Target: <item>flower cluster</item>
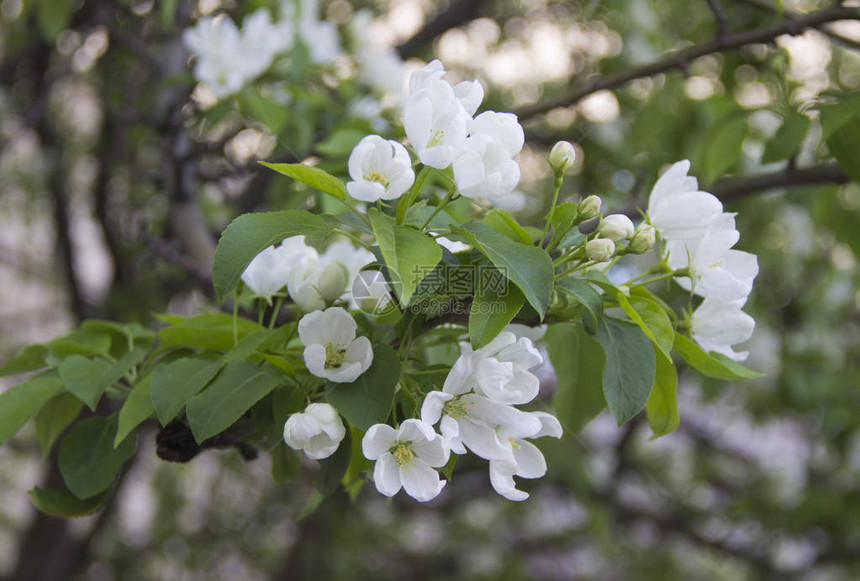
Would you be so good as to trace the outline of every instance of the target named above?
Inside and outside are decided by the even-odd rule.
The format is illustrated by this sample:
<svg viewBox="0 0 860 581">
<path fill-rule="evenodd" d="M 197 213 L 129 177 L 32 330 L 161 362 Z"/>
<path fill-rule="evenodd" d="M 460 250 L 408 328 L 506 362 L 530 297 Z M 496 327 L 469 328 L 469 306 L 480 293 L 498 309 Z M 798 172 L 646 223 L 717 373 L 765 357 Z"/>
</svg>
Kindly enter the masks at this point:
<svg viewBox="0 0 860 581">
<path fill-rule="evenodd" d="M 501 201 L 508 197 L 520 180 L 520 169 L 514 158 L 522 149 L 524 142 L 523 130 L 514 114 L 489 111 L 474 116 L 485 95 L 479 81 L 465 81 L 453 86 L 441 78 L 446 72 L 437 59 L 423 68 L 413 73 L 409 80 L 409 91 L 403 107 L 403 125 L 411 145 L 422 164 L 439 169 L 452 168 L 457 192 L 466 197 Z M 351 181 L 346 187 L 351 196 L 362 201 L 390 200 L 400 197 L 414 182 L 415 177 L 408 151 L 399 143 L 373 134 L 364 138 L 351 153 L 348 164 Z"/>
<path fill-rule="evenodd" d="M 528 370 L 543 362 L 543 358 L 528 338 L 515 336 L 512 332 L 504 331 L 485 347 L 474 350 L 467 344 L 462 346 L 461 355 L 450 371 L 441 390 L 428 392 L 421 410 L 421 419 L 428 425 L 440 424 L 440 433 L 455 454 L 465 454 L 467 450 L 488 461 L 491 483 L 498 493 L 511 500 L 524 500 L 529 494 L 516 489 L 513 477 L 538 478 L 546 473 L 546 463 L 540 451 L 525 439 L 549 435 L 560 438 L 563 430 L 555 416 L 541 412 L 525 412 L 514 407 L 532 401 L 539 392 L 539 379 Z"/>
<path fill-rule="evenodd" d="M 285 239 L 277 246 L 268 247 L 255 257 L 242 274 L 242 280 L 255 296 L 269 300 L 286 286 L 292 300 L 305 312 L 318 310 L 339 300 L 346 303 L 352 303 L 351 285 L 361 269 L 375 259 L 371 253 L 344 240 L 334 242 L 322 253 L 307 245 L 303 236 L 296 236 Z"/>
<path fill-rule="evenodd" d="M 293 47 L 293 23 L 286 19 L 273 23 L 269 10 L 261 8 L 246 18 L 240 30 L 233 21 L 224 15 L 201 18 L 194 27 L 184 31 L 183 40 L 186 47 L 197 59 L 193 70 L 195 78 L 209 86 L 218 98 L 223 98 L 238 92 L 244 84 L 258 77 L 270 67 L 277 55 Z"/>
<path fill-rule="evenodd" d="M 653 187 L 649 200 L 648 215 L 650 221 L 665 242 L 666 260 L 672 269 L 687 269 L 688 276 L 674 278 L 681 287 L 705 299 L 691 317 L 691 336 L 703 349 L 719 353 L 739 361 L 746 359 L 748 352 L 734 352 L 732 345 L 746 341 L 753 333 L 755 321 L 741 310 L 746 301 L 758 272 L 757 259 L 755 255 L 732 248 L 740 238 L 735 226 L 734 214 L 723 212 L 721 202 L 710 193 L 699 191 L 697 179 L 687 175 L 691 164 L 685 160 L 675 164 L 660 177 Z"/>
<path fill-rule="evenodd" d="M 289 1 L 283 4 L 283 16 L 275 22 L 267 9 L 261 8 L 245 18 L 240 28 L 225 14 L 200 19 L 194 27 L 185 30 L 183 37 L 184 46 L 195 56 L 196 62 L 193 71 L 195 78 L 208 86 L 219 99 L 235 94 L 247 83 L 254 80 L 269 69 L 277 57 L 291 50 L 298 39 L 308 48 L 310 58 L 314 63 L 325 64 L 331 63 L 340 53 L 338 34 L 333 24 L 318 19 L 318 6 L 316 0 L 302 0 L 297 4 Z"/>
</svg>

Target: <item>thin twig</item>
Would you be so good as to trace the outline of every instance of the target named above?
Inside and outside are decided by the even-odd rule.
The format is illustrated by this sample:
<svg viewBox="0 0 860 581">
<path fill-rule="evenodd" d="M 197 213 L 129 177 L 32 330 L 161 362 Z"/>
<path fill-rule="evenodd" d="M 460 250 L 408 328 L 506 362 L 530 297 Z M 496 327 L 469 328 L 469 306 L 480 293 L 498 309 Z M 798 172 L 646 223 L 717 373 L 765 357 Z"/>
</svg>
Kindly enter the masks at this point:
<svg viewBox="0 0 860 581">
<path fill-rule="evenodd" d="M 707 0 L 708 5 L 714 16 L 718 34 L 718 38 L 723 39 L 727 38 L 730 34 L 728 18 L 720 0 Z"/>
<path fill-rule="evenodd" d="M 545 113 L 555 108 L 569 106 L 598 91 L 617 89 L 636 79 L 649 77 L 677 69 L 684 70 L 693 61 L 703 56 L 737 49 L 750 44 L 771 43 L 779 36 L 801 34 L 805 29 L 818 27 L 827 23 L 842 20 L 860 20 L 860 13 L 857 9 L 838 6 L 833 6 L 801 17 L 785 20 L 766 26 L 729 35 L 724 38 L 718 38 L 681 50 L 653 62 L 629 68 L 610 75 L 595 78 L 583 86 L 574 88 L 563 94 L 520 109 L 516 113 L 521 120 Z"/>
</svg>

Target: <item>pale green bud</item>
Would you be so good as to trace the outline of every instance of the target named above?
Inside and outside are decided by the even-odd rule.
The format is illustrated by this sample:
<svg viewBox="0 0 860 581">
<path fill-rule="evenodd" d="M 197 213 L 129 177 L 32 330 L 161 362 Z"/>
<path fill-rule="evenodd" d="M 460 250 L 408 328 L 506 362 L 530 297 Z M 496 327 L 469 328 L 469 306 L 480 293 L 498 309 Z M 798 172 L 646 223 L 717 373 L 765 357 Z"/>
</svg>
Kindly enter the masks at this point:
<svg viewBox="0 0 860 581">
<path fill-rule="evenodd" d="M 648 224 L 643 224 L 639 226 L 629 244 L 629 250 L 634 253 L 641 254 L 648 252 L 654 247 L 656 240 L 656 231 L 654 227 Z"/>
<path fill-rule="evenodd" d="M 598 228 L 598 233 L 604 237 L 616 241 L 623 240 L 632 237 L 634 233 L 634 226 L 630 218 L 621 214 L 614 214 L 605 217 L 601 222 Z"/>
<path fill-rule="evenodd" d="M 610 260 L 615 253 L 616 248 L 613 240 L 605 238 L 599 238 L 588 241 L 586 244 L 584 249 L 589 260 L 596 262 L 605 262 Z"/>
<path fill-rule="evenodd" d="M 587 220 L 599 215 L 600 213 L 602 202 L 601 198 L 595 195 L 591 195 L 580 201 L 578 208 L 578 217 L 582 220 Z"/>
<path fill-rule="evenodd" d="M 326 266 L 320 274 L 317 289 L 322 299 L 329 304 L 339 298 L 345 292 L 348 282 L 348 272 L 346 267 L 338 261 L 333 261 Z"/>
<path fill-rule="evenodd" d="M 549 162 L 556 174 L 562 175 L 571 169 L 575 163 L 576 155 L 575 149 L 573 145 L 566 141 L 558 141 L 553 147 L 549 156 Z"/>
</svg>

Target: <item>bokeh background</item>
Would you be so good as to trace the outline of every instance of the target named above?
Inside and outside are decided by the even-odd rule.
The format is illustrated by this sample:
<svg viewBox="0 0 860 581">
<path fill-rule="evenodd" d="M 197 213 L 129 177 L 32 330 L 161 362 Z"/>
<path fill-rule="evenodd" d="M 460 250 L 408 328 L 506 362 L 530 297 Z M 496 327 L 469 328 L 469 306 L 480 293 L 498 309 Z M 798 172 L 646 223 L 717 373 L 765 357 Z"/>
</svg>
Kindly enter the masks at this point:
<svg viewBox="0 0 860 581">
<path fill-rule="evenodd" d="M 221 98 L 195 80 L 181 35 L 201 17 L 221 13 L 237 22 L 261 6 L 278 18 L 291 12 L 280 1 L 1 0 L 0 22 L 0 362 L 25 345 L 63 335 L 86 317 L 153 324 L 152 312 L 194 313 L 217 308 L 208 273 L 218 234 L 241 212 L 324 206 L 326 201 L 255 165 L 257 160 L 294 162 L 323 157 L 326 169 L 343 174 L 351 145 L 369 131 L 399 138 L 397 103 L 408 73 L 433 58 L 443 59 L 451 81 L 479 78 L 488 93 L 483 108 L 517 113 L 527 132 L 520 191 L 503 204 L 526 223 L 540 224 L 552 194 L 545 154 L 558 138 L 576 143 L 578 159 L 562 190 L 562 200 L 598 193 L 609 210 L 636 212 L 667 163 L 689 158 L 703 188 L 724 198 L 727 210 L 738 212 L 739 248 L 758 254 L 761 270 L 747 309 L 758 321 L 748 364 L 766 377 L 738 383 L 706 381 L 682 369 L 679 393 L 681 424 L 676 433 L 651 441 L 647 423 L 635 420 L 619 429 L 605 412 L 574 437 L 540 443 L 550 470 L 541 481 L 522 483 L 532 497 L 520 505 L 504 500 L 490 489 L 484 462 L 463 459 L 444 495 L 427 505 L 381 497 L 368 484 L 354 502 L 341 492 L 301 520 L 316 466 L 309 461 L 290 484 L 273 483 L 267 456 L 246 463 L 235 449 L 207 451 L 185 465 L 161 462 L 155 455 L 155 424 L 146 429 L 109 505 L 95 516 L 66 522 L 36 513 L 25 491 L 60 477 L 42 458 L 30 426 L 0 449 L 0 580 L 13 581 L 384 579 L 783 580 L 848 581 L 860 578 L 860 302 L 857 261 L 860 250 L 860 190 L 843 155 L 837 164 L 822 137 L 818 107 L 848 99 L 860 86 L 860 23 L 856 3 L 809 0 L 620 0 L 568 2 L 537 0 L 418 0 L 305 2 L 295 46 L 233 97 Z M 548 366 L 541 369 L 544 399 L 549 403 L 556 378 Z"/>
</svg>

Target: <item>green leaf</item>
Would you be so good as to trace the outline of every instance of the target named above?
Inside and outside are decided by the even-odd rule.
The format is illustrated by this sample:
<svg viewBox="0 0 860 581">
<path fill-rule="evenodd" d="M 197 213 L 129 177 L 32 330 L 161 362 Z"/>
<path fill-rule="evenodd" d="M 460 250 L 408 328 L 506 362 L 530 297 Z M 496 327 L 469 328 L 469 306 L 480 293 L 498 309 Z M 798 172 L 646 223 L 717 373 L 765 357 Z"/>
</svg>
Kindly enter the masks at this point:
<svg viewBox="0 0 860 581">
<path fill-rule="evenodd" d="M 677 404 L 677 374 L 672 360 L 658 355 L 656 359 L 656 371 L 654 385 L 646 405 L 646 412 L 648 421 L 653 433 L 653 439 L 673 432 L 679 425 L 679 418 Z M 654 348 L 655 354 L 659 351 L 655 343 Z"/>
<path fill-rule="evenodd" d="M 111 367 L 110 363 L 102 359 L 91 360 L 79 355 L 73 355 L 62 362 L 58 369 L 61 378 L 70 391 L 94 411 L 104 392 L 110 385 L 101 381 Z"/>
<path fill-rule="evenodd" d="M 137 442 L 136 438 L 126 438 L 116 450 L 113 445 L 117 430 L 117 416 L 106 417 L 96 416 L 79 422 L 64 438 L 59 451 L 59 467 L 65 483 L 69 490 L 79 499 L 89 499 L 107 490 L 111 485 L 123 464 L 133 456 L 136 450 Z"/>
<path fill-rule="evenodd" d="M 629 421 L 645 407 L 654 383 L 656 368 L 655 355 L 649 339 L 638 326 L 632 323 L 606 316 L 598 328 L 597 338 L 606 351 L 607 357 L 606 367 L 603 376 L 603 388 L 610 411 L 618 426 Z"/>
<path fill-rule="evenodd" d="M 518 222 L 507 211 L 497 208 L 492 210 L 483 218 L 482 223 L 513 240 L 528 245 L 532 245 L 532 238 Z"/>
<path fill-rule="evenodd" d="M 159 337 L 162 348 L 187 347 L 227 352 L 234 348 L 234 320 L 231 315 L 224 313 L 205 313 L 179 322 L 170 327 L 163 328 L 159 332 Z M 236 332 L 241 341 L 246 335 L 262 330 L 257 323 L 241 318 L 237 318 L 235 325 Z"/>
<path fill-rule="evenodd" d="M 203 390 L 225 363 L 221 360 L 217 361 L 183 358 L 157 368 L 153 374 L 150 389 L 152 403 L 161 424 L 165 425 L 175 418 L 189 400 Z"/>
<path fill-rule="evenodd" d="M 402 306 L 406 307 L 417 287 L 427 274 L 431 273 L 442 258 L 442 249 L 432 238 L 411 227 L 396 225 L 394 219 L 372 207 L 368 213 L 378 244 L 386 265 L 393 286 Z"/>
<path fill-rule="evenodd" d="M 566 202 L 558 205 L 554 208 L 549 218 L 550 225 L 552 228 L 554 237 L 563 238 L 577 222 L 578 212 L 578 203 Z"/>
<path fill-rule="evenodd" d="M 68 392 L 56 394 L 36 415 L 34 421 L 36 439 L 41 447 L 43 459 L 47 457 L 57 438 L 78 416 L 83 406 L 82 402 L 74 395 Z"/>
<path fill-rule="evenodd" d="M 341 442 L 337 450 L 329 457 L 319 461 L 320 469 L 316 477 L 314 484 L 315 489 L 324 497 L 331 495 L 337 488 L 345 476 L 350 463 L 352 447 L 351 442 L 352 438 L 351 434 L 351 430 L 347 429 L 345 437 Z"/>
<path fill-rule="evenodd" d="M 837 130 L 850 121 L 860 116 L 860 93 L 854 93 L 854 94 L 841 97 L 837 103 L 820 107 L 820 120 L 822 127 L 822 140 L 826 140 Z"/>
<path fill-rule="evenodd" d="M 223 233 L 216 249 L 213 265 L 213 283 L 219 298 L 223 301 L 239 282 L 242 273 L 254 257 L 266 248 L 288 237 L 300 235 L 316 238 L 326 237 L 335 227 L 336 223 L 306 211 L 288 210 L 279 212 L 248 214 L 236 217 Z"/>
<path fill-rule="evenodd" d="M 665 310 L 657 302 L 643 296 L 632 296 L 628 299 L 622 292 L 618 292 L 616 296 L 620 306 L 636 325 L 640 328 L 659 350 L 665 358 L 671 361 L 671 352 L 673 347 L 675 332 L 671 321 Z"/>
<path fill-rule="evenodd" d="M 291 481 L 298 475 L 302 460 L 300 453 L 289 448 L 281 439 L 271 452 L 271 460 L 272 464 L 271 468 L 273 480 L 278 483 L 282 484 Z"/>
<path fill-rule="evenodd" d="M 36 344 L 25 347 L 18 352 L 15 356 L 0 367 L 0 377 L 36 370 L 46 367 L 45 357 L 48 353 L 48 348 L 43 345 Z"/>
<path fill-rule="evenodd" d="M 546 343 L 550 360 L 556 372 L 558 383 L 553 402 L 557 418 L 570 433 L 578 433 L 607 406 L 603 390 L 603 375 L 606 362 L 606 353 L 602 346 L 581 326 L 573 323 L 561 323 L 548 326 L 546 337 Z"/>
<path fill-rule="evenodd" d="M 599 293 L 587 282 L 581 278 L 571 277 L 556 280 L 556 287 L 584 307 L 583 320 L 586 330 L 593 335 L 596 332 L 597 326 L 603 318 L 603 300 Z"/>
<path fill-rule="evenodd" d="M 764 376 L 764 375 L 749 369 L 737 362 L 719 354 L 710 354 L 706 353 L 690 339 L 680 334 L 676 334 L 674 344 L 674 350 L 692 367 L 704 375 L 713 378 L 730 380 L 751 379 Z"/>
<path fill-rule="evenodd" d="M 761 163 L 766 164 L 781 161 L 789 158 L 798 152 L 811 124 L 809 117 L 798 112 L 791 112 L 785 118 L 782 125 L 771 140 L 767 144 L 761 158 Z"/>
<path fill-rule="evenodd" d="M 136 427 L 154 413 L 154 409 L 150 392 L 152 375 L 150 374 L 140 380 L 134 387 L 126 399 L 119 413 L 117 433 L 114 442 L 114 447 L 117 448 Z"/>
<path fill-rule="evenodd" d="M 64 360 L 59 366 L 58 371 L 69 390 L 85 403 L 94 412 L 104 392 L 138 364 L 146 355 L 147 349 L 141 347 L 129 352 L 119 360 L 113 363 L 100 359 L 90 360 L 80 355 L 73 355 Z"/>
<path fill-rule="evenodd" d="M 362 448 L 362 442 L 363 432 L 353 427 L 351 430 L 351 449 L 350 460 L 347 471 L 342 479 L 343 486 L 353 502 L 354 502 L 363 486 L 364 481 L 361 474 L 373 468 L 373 463 L 364 456 Z"/>
<path fill-rule="evenodd" d="M 520 290 L 512 284 L 508 284 L 505 292 L 501 296 L 492 289 L 486 288 L 480 284 L 470 308 L 468 327 L 472 346 L 477 349 L 492 341 L 512 320 L 523 306 L 525 298 Z"/>
<path fill-rule="evenodd" d="M 244 361 L 231 361 L 226 363 L 222 371 L 218 374 L 205 391 L 191 398 L 186 405 L 186 414 L 196 441 L 200 443 L 222 432 L 233 424 L 258 401 L 282 383 L 279 377 L 263 370 L 251 363 Z"/>
<path fill-rule="evenodd" d="M 551 300 L 554 278 L 552 261 L 546 251 L 537 247 L 519 243 L 512 240 L 481 223 L 471 222 L 461 226 L 452 226 L 452 231 L 461 236 L 476 249 L 483 253 L 505 276 L 522 290 L 526 299 L 542 319 Z"/>
<path fill-rule="evenodd" d="M 260 164 L 282 174 L 304 183 L 310 187 L 332 196 L 340 200 L 346 200 L 347 196 L 347 191 L 345 186 L 341 180 L 319 168 L 302 164 L 276 163 L 268 163 L 260 161 Z"/>
<path fill-rule="evenodd" d="M 826 141 L 828 147 L 841 169 L 855 181 L 860 183 L 860 117 L 855 117 L 841 126 L 830 134 Z"/>
<path fill-rule="evenodd" d="M 12 436 L 47 403 L 56 395 L 63 390 L 63 383 L 56 371 L 50 370 L 34 376 L 0 394 L 0 446 Z"/>
<path fill-rule="evenodd" d="M 58 518 L 74 518 L 92 515 L 100 509 L 108 497 L 108 491 L 104 492 L 86 500 L 82 500 L 76 497 L 65 487 L 51 488 L 43 488 L 35 487 L 28 491 L 31 500 L 38 510 L 50 516 Z"/>
<path fill-rule="evenodd" d="M 384 422 L 389 417 L 397 383 L 400 378 L 400 361 L 390 346 L 383 344 L 373 344 L 374 357 L 371 367 L 353 383 L 341 383 L 327 382 L 326 393 L 328 402 L 353 425 L 364 431 L 375 424 Z"/>
<path fill-rule="evenodd" d="M 705 140 L 705 146 L 703 155 L 704 169 L 704 181 L 710 183 L 734 167 L 741 158 L 743 142 L 748 133 L 747 120 L 747 114 L 733 114 L 715 124 L 709 135 Z"/>
<path fill-rule="evenodd" d="M 109 333 L 102 331 L 80 329 L 54 340 L 47 344 L 48 352 L 46 362 L 54 367 L 66 358 L 72 355 L 97 356 L 109 356 L 112 342 Z"/>
</svg>

